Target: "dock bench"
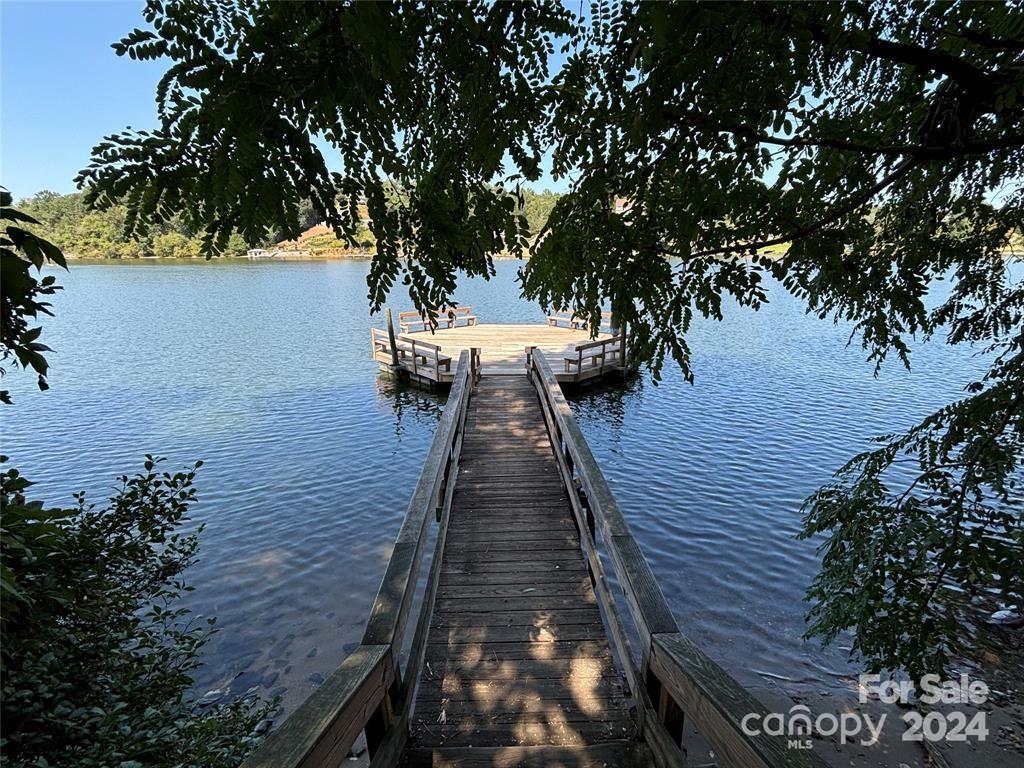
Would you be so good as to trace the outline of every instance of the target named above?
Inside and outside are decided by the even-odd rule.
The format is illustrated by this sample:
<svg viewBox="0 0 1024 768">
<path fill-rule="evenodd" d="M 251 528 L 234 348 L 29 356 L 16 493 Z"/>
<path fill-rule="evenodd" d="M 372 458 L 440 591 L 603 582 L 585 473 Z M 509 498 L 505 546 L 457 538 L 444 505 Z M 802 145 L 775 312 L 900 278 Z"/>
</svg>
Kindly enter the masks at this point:
<svg viewBox="0 0 1024 768">
<path fill-rule="evenodd" d="M 475 326 L 478 318 L 472 314 L 472 306 L 458 306 L 450 310 L 438 313 L 438 327 L 456 328 L 461 320 L 468 326 Z M 422 331 L 428 330 L 430 324 L 429 319 L 425 319 L 416 311 L 399 312 L 399 326 L 402 333 L 412 333 L 415 326 Z"/>
<path fill-rule="evenodd" d="M 550 327 L 561 327 L 558 323 L 564 323 L 566 328 L 574 329 L 578 329 L 585 324 L 582 318 L 578 318 L 573 312 L 563 310 L 554 312 L 546 318 Z"/>
<path fill-rule="evenodd" d="M 565 323 L 564 327 L 574 330 L 583 329 L 587 328 L 588 324 L 586 318 L 567 310 L 560 310 L 552 313 L 547 319 L 549 327 L 563 327 L 559 323 Z M 614 334 L 616 330 L 611 312 L 601 312 L 601 324 L 599 330 L 610 329 Z"/>
</svg>

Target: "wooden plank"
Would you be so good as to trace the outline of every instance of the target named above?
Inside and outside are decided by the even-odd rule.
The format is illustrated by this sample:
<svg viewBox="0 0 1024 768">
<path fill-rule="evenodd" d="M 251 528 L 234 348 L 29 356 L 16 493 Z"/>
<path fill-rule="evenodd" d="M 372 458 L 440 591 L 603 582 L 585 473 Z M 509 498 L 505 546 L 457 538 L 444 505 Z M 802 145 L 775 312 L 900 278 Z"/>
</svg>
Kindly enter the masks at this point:
<svg viewBox="0 0 1024 768">
<path fill-rule="evenodd" d="M 545 611 L 578 608 L 582 605 L 596 605 L 596 598 L 591 594 L 577 594 L 567 595 L 539 595 L 533 594 L 521 596 L 498 597 L 491 595 L 483 597 L 449 597 L 439 598 L 436 602 L 436 610 L 440 612 L 508 611 Z"/>
<path fill-rule="evenodd" d="M 439 611 L 435 613 L 433 626 L 466 628 L 471 627 L 493 627 L 528 626 L 537 629 L 544 627 L 557 627 L 574 624 L 595 624 L 600 626 L 600 617 L 596 608 L 573 608 L 568 609 L 512 611 L 483 611 L 469 612 L 457 611 L 443 612 Z"/>
<path fill-rule="evenodd" d="M 532 453 L 537 456 L 547 456 L 551 450 L 550 444 L 546 437 L 519 436 L 507 433 L 484 436 L 475 432 L 467 438 L 467 443 L 476 451 L 487 451 L 497 456 L 509 449 L 515 449 L 520 455 Z M 478 454 L 473 458 L 478 458 Z"/>
<path fill-rule="evenodd" d="M 516 659 L 502 658 L 498 659 L 486 658 L 474 661 L 465 661 L 450 659 L 439 662 L 430 662 L 425 667 L 424 680 L 467 680 L 481 683 L 496 680 L 512 681 L 518 684 L 528 684 L 537 680 L 559 680 L 570 683 L 576 680 L 603 678 L 620 679 L 610 661 L 610 655 L 553 659 Z"/>
<path fill-rule="evenodd" d="M 462 518 L 451 528 L 458 533 L 477 533 L 486 532 L 492 534 L 513 535 L 517 533 L 540 530 L 560 533 L 573 530 L 573 518 L 560 510 L 546 513 L 538 513 L 526 511 L 512 515 L 500 512 L 482 513 L 477 509 L 473 515 Z"/>
<path fill-rule="evenodd" d="M 455 531 L 453 540 L 449 545 L 454 548 L 476 548 L 486 551 L 498 549 L 516 549 L 521 550 L 535 547 L 539 550 L 550 549 L 579 549 L 579 540 L 571 521 L 562 520 L 559 528 L 550 518 L 540 517 L 536 519 L 537 529 L 526 530 L 521 523 L 510 522 L 510 517 L 480 516 L 474 526 L 462 525 Z"/>
<path fill-rule="evenodd" d="M 475 434 L 486 435 L 497 434 L 540 439 L 545 436 L 542 425 L 534 420 L 525 418 L 512 418 L 507 416 L 503 418 L 490 418 L 484 419 L 477 416 L 468 421 Z M 531 409 L 523 409 L 522 414 L 530 413 Z"/>
<path fill-rule="evenodd" d="M 508 475 L 531 474 L 538 471 L 556 472 L 555 467 L 547 456 L 539 458 L 528 458 L 517 456 L 506 456 L 501 462 L 495 462 L 468 455 L 460 466 L 460 476 L 464 474 L 485 475 Z"/>
<path fill-rule="evenodd" d="M 623 741 L 574 747 L 530 746 L 477 747 L 465 748 L 444 747 L 415 749 L 408 752 L 408 765 L 413 768 L 648 768 L 651 764 L 650 756 L 644 745 Z"/>
<path fill-rule="evenodd" d="M 456 539 L 451 546 L 475 546 L 481 542 L 489 549 L 522 549 L 535 546 L 548 549 L 580 549 L 580 540 L 574 536 L 575 524 L 571 518 L 537 515 L 521 518 L 517 515 L 504 515 L 499 512 L 487 510 L 474 510 L 470 521 L 461 523 L 455 533 Z M 538 526 L 533 531 L 524 527 L 531 524 Z"/>
<path fill-rule="evenodd" d="M 635 724 L 626 715 L 615 719 L 589 720 L 570 722 L 555 718 L 549 720 L 525 719 L 510 723 L 484 724 L 463 721 L 431 724 L 421 721 L 421 727 L 433 729 L 433 740 L 446 747 L 531 746 L 583 746 L 589 744 L 630 738 L 635 730 Z"/>
<path fill-rule="evenodd" d="M 476 527 L 492 529 L 507 526 L 527 526 L 533 524 L 540 526 L 560 525 L 563 530 L 575 530 L 573 518 L 564 507 L 552 506 L 513 509 L 503 508 L 498 505 L 487 505 L 469 510 L 456 521 L 458 527 Z"/>
<path fill-rule="evenodd" d="M 578 548 L 579 542 L 575 529 L 567 526 L 560 531 L 556 529 L 546 528 L 531 530 L 518 530 L 502 529 L 502 539 L 496 540 L 494 530 L 480 529 L 470 530 L 460 527 L 453 535 L 453 543 L 465 543 L 479 546 L 483 552 L 493 547 L 505 548 L 510 547 L 522 548 L 557 543 L 569 547 Z"/>
<path fill-rule="evenodd" d="M 448 544 L 450 562 L 503 561 L 520 561 L 526 558 L 538 556 L 561 558 L 568 560 L 578 558 L 580 551 L 577 543 L 562 541 L 528 540 L 524 541 L 508 540 L 492 535 L 492 539 L 481 538 L 476 541 L 461 541 Z"/>
<path fill-rule="evenodd" d="M 786 737 L 748 736 L 742 732 L 742 719 L 749 713 L 767 714 L 766 708 L 687 638 L 677 633 L 654 634 L 650 657 L 650 669 L 681 706 L 698 730 L 713 746 L 725 765 L 740 765 L 752 768 L 821 768 L 826 764 L 812 751 L 787 749 Z"/>
<path fill-rule="evenodd" d="M 370 716 L 382 701 L 393 681 L 390 645 L 361 645 L 277 728 L 269 733 L 258 749 L 242 763 L 242 768 L 311 768 L 338 764 L 345 758 Z"/>
<path fill-rule="evenodd" d="M 519 507 L 535 508 L 539 506 L 551 507 L 566 503 L 567 499 L 565 492 L 560 489 L 552 489 L 541 492 L 532 493 L 522 489 L 515 491 L 504 488 L 497 488 L 492 491 L 473 491 L 460 494 L 460 505 L 471 508 L 478 505 L 502 505 L 512 509 Z"/>
<path fill-rule="evenodd" d="M 467 482 L 460 490 L 461 495 L 472 498 L 477 497 L 502 496 L 521 497 L 525 495 L 541 498 L 548 496 L 556 497 L 553 501 L 558 504 L 564 503 L 566 494 L 564 487 L 559 483 L 556 475 L 550 475 L 538 478 L 536 487 L 532 482 L 524 482 L 520 479 L 510 480 L 502 480 L 497 472 L 486 480 L 471 479 L 467 478 Z"/>
<path fill-rule="evenodd" d="M 437 597 L 441 599 L 464 598 L 496 598 L 501 599 L 528 595 L 533 596 L 582 596 L 587 599 L 592 590 L 589 578 L 584 577 L 578 580 L 565 580 L 553 583 L 483 584 L 473 584 L 453 585 L 446 583 L 439 588 Z"/>
<path fill-rule="evenodd" d="M 445 554 L 445 568 L 462 564 L 469 566 L 507 564 L 506 569 L 513 569 L 523 573 L 523 578 L 529 580 L 532 569 L 531 565 L 542 556 L 547 564 L 557 563 L 575 564 L 580 560 L 579 548 L 540 550 L 536 548 L 524 547 L 508 550 L 486 550 L 475 548 L 463 550 L 451 546 Z"/>
<path fill-rule="evenodd" d="M 421 723 L 428 728 L 440 722 L 442 711 L 446 722 L 479 726 L 489 726 L 560 722 L 570 723 L 593 722 L 604 720 L 626 723 L 632 729 L 633 721 L 622 708 L 618 697 L 608 698 L 589 698 L 580 702 L 569 699 L 554 699 L 526 702 L 523 708 L 503 710 L 481 710 L 477 702 L 443 699 L 432 709 L 418 709 L 413 719 L 414 726 Z"/>
<path fill-rule="evenodd" d="M 500 642 L 537 643 L 567 641 L 596 641 L 605 639 L 604 627 L 597 622 L 587 624 L 569 624 L 557 626 L 510 625 L 492 626 L 475 625 L 471 626 L 442 625 L 432 627 L 429 643 L 443 643 L 460 644 L 479 642 Z"/>
<path fill-rule="evenodd" d="M 538 477 L 528 472 L 524 472 L 517 476 L 506 478 L 500 472 L 495 472 L 482 479 L 475 476 L 467 476 L 471 473 L 460 472 L 458 485 L 460 492 L 469 493 L 480 491 L 486 492 L 495 489 L 500 489 L 508 491 L 522 491 L 524 487 L 524 477 L 529 479 L 532 486 L 545 491 L 554 490 L 564 492 L 559 476 L 553 471 L 542 477 Z"/>
<path fill-rule="evenodd" d="M 514 517 L 520 514 L 555 509 L 549 502 L 542 502 L 532 501 L 527 498 L 499 497 L 486 499 L 461 500 L 464 513 L 470 516 L 477 512 L 504 512 L 510 517 Z"/>
<path fill-rule="evenodd" d="M 579 584 L 579 579 L 589 580 L 586 570 L 581 565 L 575 568 L 566 567 L 532 574 L 526 579 L 520 570 L 510 569 L 487 571 L 470 567 L 455 567 L 442 572 L 441 589 L 463 585 L 510 585 L 539 587 L 563 583 Z"/>
<path fill-rule="evenodd" d="M 419 700 L 475 701 L 482 710 L 499 706 L 517 706 L 528 701 L 545 701 L 554 698 L 574 698 L 579 701 L 602 700 L 624 696 L 622 680 L 610 675 L 580 679 L 575 686 L 567 685 L 566 680 L 545 678 L 525 680 L 479 680 L 449 676 L 442 679 L 424 679 L 420 689 Z"/>
<path fill-rule="evenodd" d="M 416 713 L 428 722 L 437 722 L 443 710 L 449 718 L 504 721 L 515 717 L 539 714 L 577 719 L 584 717 L 598 718 L 606 716 L 613 717 L 624 713 L 622 692 L 614 689 L 608 696 L 591 696 L 581 699 L 567 691 L 562 697 L 554 696 L 526 698 L 514 703 L 508 703 L 503 699 L 484 706 L 472 699 L 455 699 L 446 697 L 418 703 Z"/>
<path fill-rule="evenodd" d="M 451 561 L 446 557 L 442 567 L 442 574 L 474 574 L 514 573 L 520 581 L 540 580 L 544 573 L 555 574 L 559 573 L 584 574 L 586 570 L 579 558 L 554 558 L 546 557 L 542 560 L 535 557 L 518 560 L 502 560 L 494 559 L 471 561 Z"/>
<path fill-rule="evenodd" d="M 602 657 L 611 662 L 612 658 L 606 643 L 585 641 L 571 642 L 560 641 L 547 643 L 501 643 L 497 642 L 428 644 L 425 658 L 432 661 L 488 659 L 565 659 L 581 657 L 585 658 Z"/>
<path fill-rule="evenodd" d="M 459 469 L 458 480 L 476 483 L 484 483 L 495 482 L 509 484 L 533 480 L 548 483 L 557 478 L 554 467 L 547 462 L 514 464 L 510 462 L 497 465 L 479 464 L 475 462 L 464 460 Z"/>
</svg>

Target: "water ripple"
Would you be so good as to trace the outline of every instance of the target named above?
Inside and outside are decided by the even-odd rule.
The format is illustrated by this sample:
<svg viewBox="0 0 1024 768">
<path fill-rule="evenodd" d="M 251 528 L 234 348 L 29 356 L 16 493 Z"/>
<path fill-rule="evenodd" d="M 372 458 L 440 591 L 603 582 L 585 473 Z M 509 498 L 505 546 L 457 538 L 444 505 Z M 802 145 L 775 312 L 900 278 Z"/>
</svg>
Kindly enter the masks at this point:
<svg viewBox="0 0 1024 768">
<path fill-rule="evenodd" d="M 206 525 L 187 603 L 197 612 L 219 618 L 197 686 L 205 689 L 226 684 L 285 693 L 286 708 L 293 708 L 356 644 L 442 407 L 443 398 L 380 381 L 367 353 L 366 262 L 319 264 L 226 264 L 73 266 L 45 334 L 53 354 L 50 393 L 35 393 L 26 377 L 7 376 L 17 404 L 4 412 L 4 450 L 51 503 L 66 502 L 80 488 L 99 500 L 111 491 L 116 476 L 140 467 L 143 453 L 163 454 L 176 467 L 204 458 L 193 522 Z M 817 567 L 816 542 L 796 542 L 802 500 L 874 435 L 904 427 L 955 396 L 980 364 L 965 351 L 932 346 L 917 350 L 913 372 L 890 366 L 876 379 L 861 350 L 845 347 L 848 330 L 808 318 L 797 304 L 779 296 L 760 313 L 732 310 L 723 323 L 700 323 L 693 332 L 695 386 L 669 370 L 659 387 L 643 375 L 622 388 L 600 387 L 572 398 L 579 421 L 683 629 L 747 685 L 778 678 L 829 683 L 850 670 L 842 650 L 803 642 L 804 592 Z M 544 322 L 540 309 L 516 298 L 515 263 L 501 262 L 494 281 L 466 280 L 460 296 L 484 321 Z"/>
</svg>

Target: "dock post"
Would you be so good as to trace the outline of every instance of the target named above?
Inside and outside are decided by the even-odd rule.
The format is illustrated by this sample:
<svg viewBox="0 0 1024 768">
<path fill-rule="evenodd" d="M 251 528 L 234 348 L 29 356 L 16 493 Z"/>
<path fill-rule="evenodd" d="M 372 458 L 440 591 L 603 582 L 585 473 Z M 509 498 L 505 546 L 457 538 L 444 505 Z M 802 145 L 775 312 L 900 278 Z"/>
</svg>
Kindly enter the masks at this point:
<svg viewBox="0 0 1024 768">
<path fill-rule="evenodd" d="M 482 363 L 481 362 L 481 355 L 482 349 L 478 347 L 470 347 L 471 371 L 471 376 L 474 386 L 479 382 L 481 374 Z"/>
<path fill-rule="evenodd" d="M 625 304 L 625 298 L 623 294 L 619 294 L 617 301 L 613 301 L 611 323 L 612 321 L 612 334 L 621 337 L 621 343 L 620 356 L 623 372 L 628 371 L 628 350 L 627 337 L 628 333 L 627 324 L 627 320 L 623 308 Z"/>
<path fill-rule="evenodd" d="M 621 348 L 622 367 L 624 372 L 628 372 L 629 368 L 628 351 L 629 347 L 627 341 L 627 322 L 624 318 L 620 326 L 621 342 Z"/>
<path fill-rule="evenodd" d="M 387 328 L 392 362 L 392 366 L 397 368 L 399 363 L 396 339 L 393 324 L 392 312 L 390 306 L 386 311 Z"/>
</svg>

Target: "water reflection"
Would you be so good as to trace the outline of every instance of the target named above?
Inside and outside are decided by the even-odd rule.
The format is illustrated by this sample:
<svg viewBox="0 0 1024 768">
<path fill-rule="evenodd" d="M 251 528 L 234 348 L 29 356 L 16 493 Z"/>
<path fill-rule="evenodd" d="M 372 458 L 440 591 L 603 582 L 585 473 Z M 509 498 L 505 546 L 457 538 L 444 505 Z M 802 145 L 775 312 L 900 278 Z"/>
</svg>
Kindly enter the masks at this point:
<svg viewBox="0 0 1024 768">
<path fill-rule="evenodd" d="M 446 392 L 431 392 L 403 381 L 381 375 L 376 378 L 376 387 L 378 407 L 382 409 L 389 407 L 394 411 L 394 435 L 400 440 L 405 432 L 404 422 L 412 420 L 417 428 L 427 425 L 436 425 L 443 411 L 447 396 Z"/>
</svg>

